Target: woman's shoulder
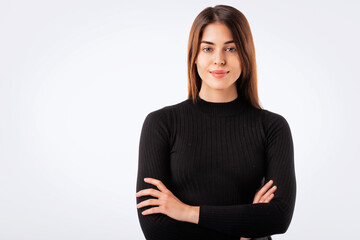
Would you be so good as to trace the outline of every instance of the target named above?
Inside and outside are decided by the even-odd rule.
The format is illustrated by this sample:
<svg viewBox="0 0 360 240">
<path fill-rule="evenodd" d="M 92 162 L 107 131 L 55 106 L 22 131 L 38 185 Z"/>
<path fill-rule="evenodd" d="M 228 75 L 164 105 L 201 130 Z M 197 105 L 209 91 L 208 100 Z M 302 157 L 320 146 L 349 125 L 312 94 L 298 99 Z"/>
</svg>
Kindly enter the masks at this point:
<svg viewBox="0 0 360 240">
<path fill-rule="evenodd" d="M 286 121 L 286 118 L 283 116 L 284 115 L 277 112 L 266 109 L 259 109 L 259 113 L 264 121 L 268 122 L 277 121 Z"/>
<path fill-rule="evenodd" d="M 166 105 L 159 108 L 157 108 L 149 112 L 146 117 L 145 120 L 157 121 L 166 122 L 170 122 L 174 114 L 175 114 L 180 110 L 187 107 L 188 105 L 189 99 L 187 99 L 177 103 L 171 104 Z"/>
<path fill-rule="evenodd" d="M 277 132 L 282 131 L 291 132 L 289 123 L 285 116 L 284 115 L 277 112 L 266 109 L 259 109 L 255 110 L 257 111 L 261 119 L 264 130 L 267 135 L 273 132 Z"/>
</svg>

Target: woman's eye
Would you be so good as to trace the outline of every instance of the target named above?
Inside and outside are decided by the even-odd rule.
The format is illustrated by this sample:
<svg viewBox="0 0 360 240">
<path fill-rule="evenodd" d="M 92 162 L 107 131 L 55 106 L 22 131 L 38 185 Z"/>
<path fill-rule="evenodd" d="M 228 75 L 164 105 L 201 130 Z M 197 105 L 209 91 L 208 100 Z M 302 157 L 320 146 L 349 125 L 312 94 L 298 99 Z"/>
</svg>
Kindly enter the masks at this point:
<svg viewBox="0 0 360 240">
<path fill-rule="evenodd" d="M 230 50 L 228 51 L 232 52 L 236 51 L 236 48 L 230 47 L 225 50 Z M 211 50 L 211 48 L 210 47 L 206 47 L 202 49 L 203 51 L 208 52 Z M 209 48 L 210 50 L 208 50 Z"/>
<path fill-rule="evenodd" d="M 211 48 L 207 47 L 203 48 L 203 51 L 208 52 L 212 51 L 211 50 Z M 236 50 L 236 48 L 229 48 L 225 49 L 230 51 L 228 52 L 235 52 Z"/>
</svg>

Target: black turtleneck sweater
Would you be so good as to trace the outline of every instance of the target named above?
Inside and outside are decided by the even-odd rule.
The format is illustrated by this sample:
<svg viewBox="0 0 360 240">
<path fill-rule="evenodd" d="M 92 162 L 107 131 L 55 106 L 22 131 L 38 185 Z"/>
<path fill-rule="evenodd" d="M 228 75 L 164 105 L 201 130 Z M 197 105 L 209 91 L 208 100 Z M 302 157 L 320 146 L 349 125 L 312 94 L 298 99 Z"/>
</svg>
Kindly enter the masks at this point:
<svg viewBox="0 0 360 240">
<path fill-rule="evenodd" d="M 167 106 L 149 113 L 145 119 L 142 127 L 139 146 L 139 156 L 136 192 L 149 188 L 157 189 L 155 185 L 144 182 L 145 176 L 161 180 L 168 189 L 184 203 L 193 206 L 200 206 L 199 223 L 197 224 L 175 220 L 162 213 L 142 215 L 141 212 L 156 206 L 148 206 L 137 209 L 139 221 L 146 239 L 151 240 L 212 240 L 238 240 L 242 237 L 260 238 L 286 232 L 290 224 L 294 209 L 296 194 L 296 186 L 293 143 L 290 128 L 285 118 L 278 114 L 264 109 L 256 109 L 240 95 L 234 101 L 219 103 L 209 102 L 197 97 L 198 102 L 194 104 L 190 98 L 174 105 Z M 268 203 L 251 204 L 256 192 L 271 179 L 277 187 L 274 198 Z M 149 195 L 136 198 L 137 204 L 147 199 L 156 198 Z"/>
</svg>

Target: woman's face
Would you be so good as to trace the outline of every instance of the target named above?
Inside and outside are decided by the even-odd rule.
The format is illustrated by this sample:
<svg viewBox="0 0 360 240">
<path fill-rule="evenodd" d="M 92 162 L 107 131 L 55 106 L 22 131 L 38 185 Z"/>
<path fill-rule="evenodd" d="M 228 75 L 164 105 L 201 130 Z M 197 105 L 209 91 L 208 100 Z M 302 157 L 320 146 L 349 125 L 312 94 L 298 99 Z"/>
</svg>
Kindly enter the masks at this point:
<svg viewBox="0 0 360 240">
<path fill-rule="evenodd" d="M 240 58 L 237 51 L 235 43 L 234 44 L 232 33 L 226 25 L 216 22 L 218 23 L 211 23 L 205 27 L 200 44 L 200 49 L 195 62 L 197 67 L 198 74 L 202 80 L 202 91 L 211 88 L 211 90 L 215 89 L 220 90 L 229 90 L 229 88 L 237 88 L 235 83 L 241 73 L 241 65 Z M 221 70 L 225 71 L 225 74 L 215 74 L 214 70 Z"/>
</svg>

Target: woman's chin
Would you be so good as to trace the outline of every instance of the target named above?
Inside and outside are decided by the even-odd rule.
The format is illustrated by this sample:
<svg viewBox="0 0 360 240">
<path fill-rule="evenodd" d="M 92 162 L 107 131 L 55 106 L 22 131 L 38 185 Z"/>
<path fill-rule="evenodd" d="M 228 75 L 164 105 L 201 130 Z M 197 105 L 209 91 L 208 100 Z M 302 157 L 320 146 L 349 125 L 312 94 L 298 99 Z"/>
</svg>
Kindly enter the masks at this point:
<svg viewBox="0 0 360 240">
<path fill-rule="evenodd" d="M 227 89 L 232 85 L 221 83 L 216 83 L 218 84 L 214 83 L 216 84 L 212 84 L 211 83 L 210 88 L 218 90 L 223 90 Z"/>
</svg>

